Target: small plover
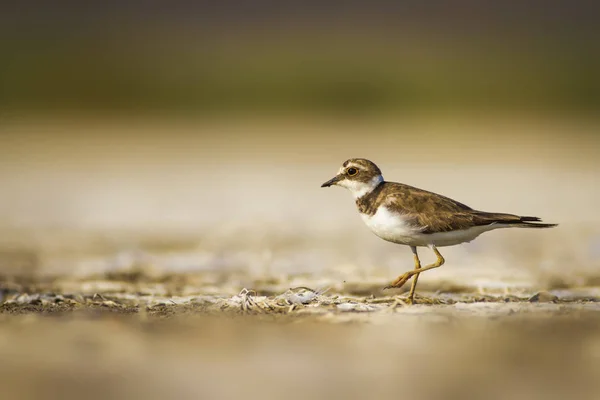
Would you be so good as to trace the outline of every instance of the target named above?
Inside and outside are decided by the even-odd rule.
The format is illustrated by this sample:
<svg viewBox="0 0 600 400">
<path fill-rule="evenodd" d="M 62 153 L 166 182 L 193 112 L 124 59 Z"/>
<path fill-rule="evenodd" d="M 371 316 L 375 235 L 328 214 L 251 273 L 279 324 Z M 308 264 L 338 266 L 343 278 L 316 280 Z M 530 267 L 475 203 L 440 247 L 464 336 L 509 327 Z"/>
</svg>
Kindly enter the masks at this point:
<svg viewBox="0 0 600 400">
<path fill-rule="evenodd" d="M 354 158 L 344 162 L 337 175 L 320 186 L 323 187 L 335 185 L 349 189 L 355 199 L 358 210 L 365 224 L 378 236 L 387 241 L 410 246 L 414 257 L 415 269 L 402 274 L 385 289 L 402 287 L 410 278 L 414 276 L 408 299 L 408 303 L 413 303 L 418 277 L 421 272 L 440 267 L 445 261 L 437 247 L 450 246 L 472 241 L 482 233 L 499 228 L 550 228 L 558 225 L 554 224 L 539 223 L 541 218 L 501 213 L 493 213 L 474 210 L 466 205 L 444 196 L 404 184 L 385 181 L 379 168 L 372 162 L 366 159 Z M 437 260 L 434 264 L 421 267 L 416 247 L 429 247 L 436 254 Z"/>
</svg>

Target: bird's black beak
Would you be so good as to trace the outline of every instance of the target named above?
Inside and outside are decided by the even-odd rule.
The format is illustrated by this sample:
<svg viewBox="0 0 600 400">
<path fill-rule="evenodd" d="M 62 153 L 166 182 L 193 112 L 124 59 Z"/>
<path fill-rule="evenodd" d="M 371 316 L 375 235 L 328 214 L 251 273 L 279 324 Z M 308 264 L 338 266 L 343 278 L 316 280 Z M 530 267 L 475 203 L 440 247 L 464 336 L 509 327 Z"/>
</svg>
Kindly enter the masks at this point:
<svg viewBox="0 0 600 400">
<path fill-rule="evenodd" d="M 337 176 L 322 184 L 321 187 L 329 187 L 333 185 L 334 185 L 341 180 L 342 180 L 342 176 L 338 175 Z"/>
</svg>

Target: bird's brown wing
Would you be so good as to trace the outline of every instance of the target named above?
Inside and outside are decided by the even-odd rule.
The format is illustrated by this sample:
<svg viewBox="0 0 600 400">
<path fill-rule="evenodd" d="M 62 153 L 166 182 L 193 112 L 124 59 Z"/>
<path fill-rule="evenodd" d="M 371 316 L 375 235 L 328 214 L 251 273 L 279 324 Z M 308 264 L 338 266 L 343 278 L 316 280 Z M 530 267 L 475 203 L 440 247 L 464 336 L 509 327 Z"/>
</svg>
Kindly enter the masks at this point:
<svg viewBox="0 0 600 400">
<path fill-rule="evenodd" d="M 422 233 L 444 232 L 467 229 L 476 226 L 487 225 L 495 223 L 521 223 L 521 217 L 510 214 L 488 213 L 475 210 L 461 203 L 447 197 L 403 184 L 394 184 L 387 189 L 387 194 L 385 203 L 387 207 L 402 214 L 416 227 L 420 229 Z"/>
</svg>

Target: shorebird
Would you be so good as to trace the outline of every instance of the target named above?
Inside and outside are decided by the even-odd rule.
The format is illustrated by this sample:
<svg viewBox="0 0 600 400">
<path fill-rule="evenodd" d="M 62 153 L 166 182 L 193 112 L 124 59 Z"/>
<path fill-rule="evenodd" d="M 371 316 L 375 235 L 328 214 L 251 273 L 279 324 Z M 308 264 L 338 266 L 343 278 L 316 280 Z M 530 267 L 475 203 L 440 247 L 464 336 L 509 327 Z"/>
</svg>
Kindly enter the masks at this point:
<svg viewBox="0 0 600 400">
<path fill-rule="evenodd" d="M 376 236 L 390 242 L 410 246 L 414 257 L 414 269 L 401 275 L 384 289 L 401 288 L 410 278 L 414 276 L 407 301 L 412 304 L 420 273 L 442 266 L 445 261 L 437 247 L 452 246 L 471 241 L 485 232 L 501 228 L 550 228 L 558 225 L 541 223 L 541 219 L 537 217 L 479 211 L 450 198 L 405 184 L 385 181 L 379 168 L 370 160 L 359 158 L 353 158 L 344 162 L 335 177 L 322 184 L 321 187 L 339 186 L 349 189 L 355 199 L 358 210 L 364 222 Z M 417 247 L 428 247 L 435 253 L 437 261 L 421 268 Z"/>
</svg>

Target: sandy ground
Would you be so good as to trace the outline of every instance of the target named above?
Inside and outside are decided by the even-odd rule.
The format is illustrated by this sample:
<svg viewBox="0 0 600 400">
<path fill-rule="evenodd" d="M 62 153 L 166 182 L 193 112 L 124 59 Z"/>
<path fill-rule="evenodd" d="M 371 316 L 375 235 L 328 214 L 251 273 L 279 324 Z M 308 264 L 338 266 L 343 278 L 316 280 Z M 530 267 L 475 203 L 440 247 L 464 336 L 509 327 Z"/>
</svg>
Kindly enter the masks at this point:
<svg viewBox="0 0 600 400">
<path fill-rule="evenodd" d="M 600 201 L 598 124 L 587 121 L 515 121 L 491 124 L 487 121 L 326 124 L 203 124 L 45 123 L 10 122 L 2 125 L 0 223 L 0 388 L 12 398 L 279 398 L 452 398 L 531 399 L 596 398 L 600 368 L 600 274 L 600 215 L 595 210 Z M 545 231 L 507 230 L 488 233 L 472 243 L 442 250 L 447 264 L 420 277 L 418 305 L 406 306 L 404 291 L 385 291 L 381 288 L 413 265 L 409 249 L 376 239 L 362 224 L 347 192 L 318 186 L 332 176 L 345 158 L 367 156 L 380 164 L 386 177 L 446 194 L 479 209 L 536 215 L 561 226 Z M 420 250 L 424 263 L 434 258 L 427 250 Z"/>
<path fill-rule="evenodd" d="M 281 282 L 256 282 L 251 286 L 264 288 L 259 293 L 245 289 L 233 296 L 210 294 L 209 286 L 220 287 L 210 275 L 148 276 L 140 272 L 130 275 L 114 275 L 76 281 L 56 278 L 52 282 L 14 284 L 4 290 L 0 310 L 0 383 L 10 398 L 180 398 L 327 398 L 396 398 L 400 395 L 420 399 L 501 398 L 560 399 L 571 396 L 584 399 L 596 397 L 600 367 L 600 288 L 557 290 L 550 293 L 495 295 L 466 292 L 424 292 L 418 299 L 420 304 L 407 306 L 403 295 L 363 296 L 331 290 L 320 294 L 302 287 L 278 293 Z M 373 291 L 373 285 L 364 285 L 363 292 Z"/>
</svg>

